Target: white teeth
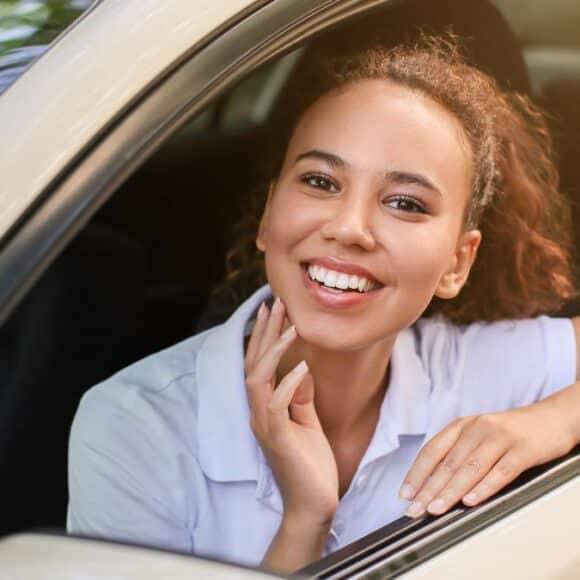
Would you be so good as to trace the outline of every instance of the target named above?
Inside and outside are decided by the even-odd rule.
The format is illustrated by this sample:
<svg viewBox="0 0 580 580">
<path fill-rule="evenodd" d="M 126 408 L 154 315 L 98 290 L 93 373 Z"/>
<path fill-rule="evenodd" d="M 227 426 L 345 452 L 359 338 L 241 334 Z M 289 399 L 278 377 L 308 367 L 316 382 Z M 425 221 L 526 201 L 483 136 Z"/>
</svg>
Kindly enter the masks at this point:
<svg viewBox="0 0 580 580">
<path fill-rule="evenodd" d="M 325 276 L 324 282 L 323 282 L 325 286 L 331 287 L 335 287 L 337 278 L 337 273 L 333 271 L 328 271 L 327 269 Z"/>
<path fill-rule="evenodd" d="M 308 265 L 308 273 L 311 279 L 319 282 L 328 287 L 337 288 L 344 290 L 349 288 L 354 290 L 355 289 L 362 293 L 373 289 L 378 286 L 365 278 L 340 272 L 336 272 L 316 265 Z"/>
</svg>

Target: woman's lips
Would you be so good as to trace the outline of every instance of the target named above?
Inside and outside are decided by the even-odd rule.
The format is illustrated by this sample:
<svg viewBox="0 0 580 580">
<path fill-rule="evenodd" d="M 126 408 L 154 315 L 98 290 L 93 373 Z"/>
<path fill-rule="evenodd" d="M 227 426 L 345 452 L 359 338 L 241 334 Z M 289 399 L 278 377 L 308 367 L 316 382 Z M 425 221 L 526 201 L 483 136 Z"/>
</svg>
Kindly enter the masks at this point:
<svg viewBox="0 0 580 580">
<path fill-rule="evenodd" d="M 328 288 L 311 279 L 307 270 L 307 264 L 301 267 L 303 282 L 311 297 L 318 303 L 324 306 L 335 308 L 345 308 L 364 303 L 377 294 L 385 286 L 366 292 L 360 292 L 356 290 L 350 291 L 342 291 L 338 289 Z"/>
<path fill-rule="evenodd" d="M 382 287 L 383 284 L 378 280 L 367 270 L 359 265 L 347 262 L 331 257 L 322 257 L 320 258 L 311 258 L 301 264 L 307 266 L 311 265 L 315 265 L 332 271 L 344 273 L 350 275 L 356 275 L 364 278 Z"/>
</svg>

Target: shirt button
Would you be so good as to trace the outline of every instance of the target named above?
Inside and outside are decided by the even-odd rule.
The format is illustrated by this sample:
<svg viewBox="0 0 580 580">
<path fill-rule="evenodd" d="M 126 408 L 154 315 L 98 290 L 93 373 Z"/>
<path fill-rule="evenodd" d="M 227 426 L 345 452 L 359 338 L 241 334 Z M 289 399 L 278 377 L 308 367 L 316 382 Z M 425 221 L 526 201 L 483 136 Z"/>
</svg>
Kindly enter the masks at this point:
<svg viewBox="0 0 580 580">
<path fill-rule="evenodd" d="M 357 480 L 356 484 L 356 488 L 359 489 L 363 487 L 367 480 L 368 476 L 364 474 L 361 474 Z"/>
</svg>

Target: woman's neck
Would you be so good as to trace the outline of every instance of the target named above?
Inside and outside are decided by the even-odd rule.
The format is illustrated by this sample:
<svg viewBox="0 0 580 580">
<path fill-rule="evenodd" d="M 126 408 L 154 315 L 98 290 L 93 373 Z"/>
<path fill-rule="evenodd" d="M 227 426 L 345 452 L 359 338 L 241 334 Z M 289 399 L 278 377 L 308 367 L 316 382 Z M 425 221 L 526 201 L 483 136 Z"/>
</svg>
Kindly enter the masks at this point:
<svg viewBox="0 0 580 580">
<path fill-rule="evenodd" d="M 395 337 L 390 337 L 363 350 L 348 352 L 329 351 L 312 346 L 298 338 L 282 359 L 278 369 L 278 382 L 301 360 L 306 360 L 314 380 L 316 410 L 324 430 L 330 442 L 344 440 L 361 431 L 374 431 L 387 384 L 387 371 Z"/>
</svg>

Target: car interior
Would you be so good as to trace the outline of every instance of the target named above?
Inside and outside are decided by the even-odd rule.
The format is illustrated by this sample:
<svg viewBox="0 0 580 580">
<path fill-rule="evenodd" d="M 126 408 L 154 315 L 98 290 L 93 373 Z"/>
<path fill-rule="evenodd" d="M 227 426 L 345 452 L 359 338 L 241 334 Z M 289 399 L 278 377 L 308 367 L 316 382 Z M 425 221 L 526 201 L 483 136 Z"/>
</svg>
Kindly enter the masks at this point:
<svg viewBox="0 0 580 580">
<path fill-rule="evenodd" d="M 52 264 L 0 330 L 0 412 L 1 534 L 41 528 L 64 530 L 67 500 L 67 443 L 70 426 L 81 396 L 87 389 L 132 362 L 225 320 L 236 307 L 211 292 L 225 275 L 225 256 L 235 237 L 237 221 L 250 189 L 262 186 L 260 160 L 278 116 L 282 116 L 307 76 L 317 73 L 309 65 L 315 55 L 336 55 L 376 43 L 390 45 L 415 36 L 419 28 L 432 32 L 450 30 L 463 37 L 472 60 L 497 79 L 502 86 L 528 94 L 550 114 L 561 175 L 561 189 L 571 199 L 575 221 L 579 220 L 580 168 L 576 160 L 580 157 L 580 80 L 554 59 L 550 79 L 537 84 L 525 51 L 537 47 L 518 38 L 499 8 L 489 0 L 411 0 L 390 4 L 322 34 L 297 51 L 264 66 L 227 93 L 173 136 L 118 190 Z M 575 302 L 553 315 L 569 317 L 580 310 Z M 257 286 L 250 280 L 238 294 L 241 300 Z"/>
</svg>

